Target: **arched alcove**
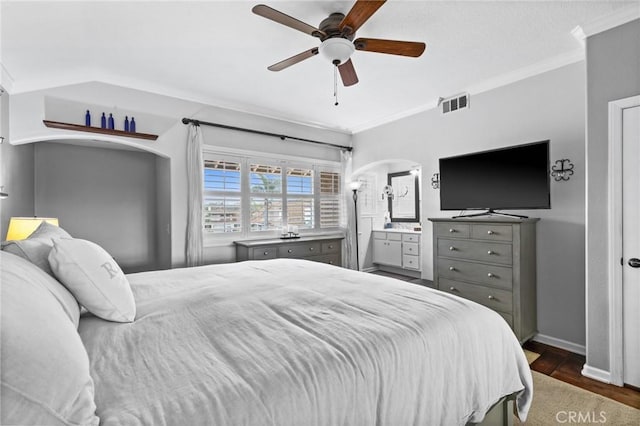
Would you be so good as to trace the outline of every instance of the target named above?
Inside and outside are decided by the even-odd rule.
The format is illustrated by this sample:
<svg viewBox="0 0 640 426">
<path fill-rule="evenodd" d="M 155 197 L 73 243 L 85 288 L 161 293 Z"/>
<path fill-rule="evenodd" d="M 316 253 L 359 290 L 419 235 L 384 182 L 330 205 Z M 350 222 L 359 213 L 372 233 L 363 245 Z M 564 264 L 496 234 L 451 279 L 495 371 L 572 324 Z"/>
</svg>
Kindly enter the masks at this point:
<svg viewBox="0 0 640 426">
<path fill-rule="evenodd" d="M 359 251 L 363 269 L 367 270 L 374 269 L 372 254 L 371 232 L 384 229 L 386 215 L 388 208 L 388 199 L 384 192 L 384 188 L 387 184 L 388 174 L 414 170 L 418 171 L 420 192 L 422 189 L 421 172 L 421 165 L 412 160 L 399 158 L 382 160 L 366 164 L 353 171 L 350 179 L 361 183 L 358 195 Z M 421 223 L 393 223 L 394 227 L 414 230 Z"/>
<path fill-rule="evenodd" d="M 60 137 L 34 138 L 11 143 L 14 145 L 33 144 L 34 192 L 34 216 L 59 217 L 60 225 L 75 237 L 93 241 L 105 248 L 127 273 L 171 267 L 171 211 L 170 160 L 167 156 L 131 142 L 102 137 L 88 139 L 75 136 Z"/>
</svg>

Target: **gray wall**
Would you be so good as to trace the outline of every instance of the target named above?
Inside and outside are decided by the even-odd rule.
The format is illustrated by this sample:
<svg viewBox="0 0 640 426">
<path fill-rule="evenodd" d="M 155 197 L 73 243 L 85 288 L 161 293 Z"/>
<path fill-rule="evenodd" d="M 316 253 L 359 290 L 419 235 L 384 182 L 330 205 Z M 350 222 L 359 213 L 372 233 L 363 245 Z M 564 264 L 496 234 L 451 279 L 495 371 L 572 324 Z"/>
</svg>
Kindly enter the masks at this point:
<svg viewBox="0 0 640 426">
<path fill-rule="evenodd" d="M 609 326 L 607 262 L 608 218 L 608 102 L 640 94 L 640 19 L 587 38 L 587 115 L 588 119 L 587 140 L 588 175 L 587 180 L 588 217 L 587 240 L 587 303 L 588 307 L 587 328 L 588 335 L 587 362 L 589 366 L 609 371 Z"/>
<path fill-rule="evenodd" d="M 10 217 L 20 216 L 34 216 L 34 151 L 33 146 L 14 146 L 10 144 L 10 133 L 9 129 L 10 117 L 10 95 L 6 92 L 0 96 L 0 135 L 4 137 L 4 142 L 0 146 L 0 185 L 4 186 L 3 191 L 9 194 L 9 198 L 0 201 L 0 239 L 4 240 Z"/>
<path fill-rule="evenodd" d="M 105 248 L 118 262 L 125 272 L 155 269 L 156 265 L 157 198 L 156 193 L 156 156 L 148 153 L 99 148 L 84 147 L 52 142 L 35 143 L 35 215 L 59 217 L 61 226 L 74 237 L 93 241 Z"/>
<path fill-rule="evenodd" d="M 575 173 L 568 182 L 552 183 L 552 210 L 521 211 L 520 213 L 541 218 L 537 229 L 538 246 L 538 329 L 541 334 L 581 346 L 585 345 L 585 289 L 584 284 L 585 186 L 585 63 L 579 62 L 480 94 L 471 96 L 470 109 L 443 115 L 437 110 L 427 111 L 354 135 L 354 170 L 373 162 L 388 158 L 405 158 L 420 163 L 422 168 L 423 278 L 433 279 L 432 227 L 426 218 L 452 216 L 454 212 L 442 212 L 439 208 L 439 194 L 429 183 L 432 174 L 438 171 L 438 158 L 546 139 L 551 139 L 551 161 L 568 157 L 575 165 Z"/>
</svg>

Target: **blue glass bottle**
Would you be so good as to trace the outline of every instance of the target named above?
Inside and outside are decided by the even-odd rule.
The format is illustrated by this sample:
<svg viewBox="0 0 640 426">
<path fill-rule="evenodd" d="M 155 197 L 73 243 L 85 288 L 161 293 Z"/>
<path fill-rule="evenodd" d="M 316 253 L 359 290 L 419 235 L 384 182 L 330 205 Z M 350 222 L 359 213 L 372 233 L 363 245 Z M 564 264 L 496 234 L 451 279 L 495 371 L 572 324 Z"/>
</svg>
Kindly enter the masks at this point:
<svg viewBox="0 0 640 426">
<path fill-rule="evenodd" d="M 132 117 L 130 123 L 130 131 L 135 133 L 136 131 L 136 125 L 134 117 Z"/>
<path fill-rule="evenodd" d="M 107 126 L 106 119 L 104 111 L 102 114 L 101 121 L 101 128 L 106 129 Z"/>
<path fill-rule="evenodd" d="M 116 129 L 115 128 L 115 124 L 114 119 L 111 113 L 110 114 L 108 120 L 108 128 L 112 130 Z"/>
<path fill-rule="evenodd" d="M 128 132 L 130 131 L 130 127 L 129 123 L 128 116 L 125 116 L 124 127 L 124 131 Z"/>
<path fill-rule="evenodd" d="M 92 126 L 91 125 L 91 117 L 90 112 L 91 111 L 87 110 L 85 116 L 85 125 L 88 127 Z"/>
</svg>

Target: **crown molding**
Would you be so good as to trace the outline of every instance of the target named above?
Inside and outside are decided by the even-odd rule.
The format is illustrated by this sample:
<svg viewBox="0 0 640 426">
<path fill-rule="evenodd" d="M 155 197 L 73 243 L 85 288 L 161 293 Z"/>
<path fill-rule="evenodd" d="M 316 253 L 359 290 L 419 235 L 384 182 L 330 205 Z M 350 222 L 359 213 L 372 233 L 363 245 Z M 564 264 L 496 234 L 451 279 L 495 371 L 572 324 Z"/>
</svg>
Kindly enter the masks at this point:
<svg viewBox="0 0 640 426">
<path fill-rule="evenodd" d="M 624 8 L 621 8 L 611 13 L 589 22 L 581 26 L 580 26 L 582 34 L 577 36 L 574 33 L 574 37 L 582 36 L 585 38 L 592 36 L 640 18 L 640 3 L 637 3 Z"/>
</svg>

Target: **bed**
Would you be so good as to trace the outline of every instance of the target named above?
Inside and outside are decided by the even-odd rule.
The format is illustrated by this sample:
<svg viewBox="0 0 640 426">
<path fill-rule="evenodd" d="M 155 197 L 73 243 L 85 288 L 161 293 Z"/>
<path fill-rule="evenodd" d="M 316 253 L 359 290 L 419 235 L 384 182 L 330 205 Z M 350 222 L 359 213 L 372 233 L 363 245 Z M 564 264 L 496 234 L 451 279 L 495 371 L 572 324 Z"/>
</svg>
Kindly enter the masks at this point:
<svg viewBox="0 0 640 426">
<path fill-rule="evenodd" d="M 498 314 L 476 303 L 418 285 L 305 260 L 277 259 L 139 273 L 126 276 L 136 303 L 134 322 L 110 322 L 88 313 L 75 322 L 75 308 L 57 280 L 28 261 L 1 251 L 2 279 L 2 424 L 201 425 L 451 425 L 481 422 L 491 408 L 513 398 L 519 418 L 525 419 L 532 400 L 532 378 L 525 356 L 510 328 Z"/>
</svg>

